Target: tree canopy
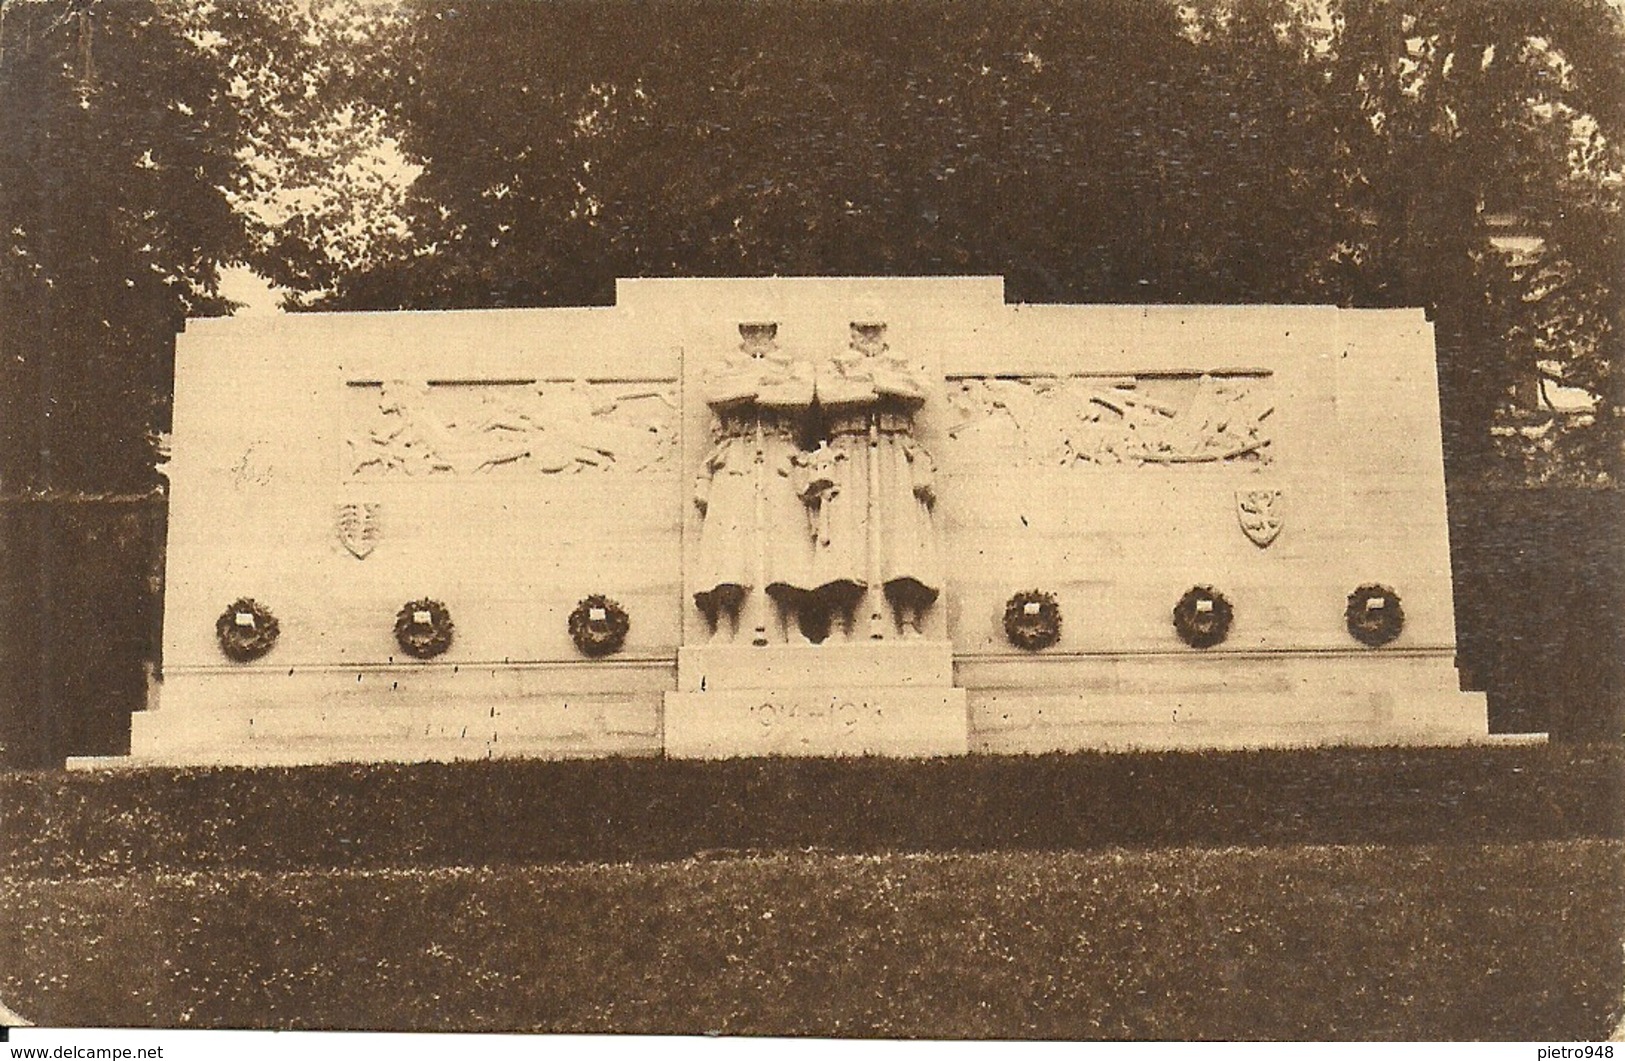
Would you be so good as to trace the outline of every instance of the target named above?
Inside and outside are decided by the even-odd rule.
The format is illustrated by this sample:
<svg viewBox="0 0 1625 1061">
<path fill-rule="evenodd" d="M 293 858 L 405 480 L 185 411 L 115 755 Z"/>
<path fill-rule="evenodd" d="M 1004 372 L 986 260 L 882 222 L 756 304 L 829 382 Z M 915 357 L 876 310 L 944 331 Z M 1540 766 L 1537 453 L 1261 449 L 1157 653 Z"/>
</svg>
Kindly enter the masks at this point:
<svg viewBox="0 0 1625 1061">
<path fill-rule="evenodd" d="M 5 0 L 0 3 L 0 494 L 143 490 L 154 484 L 154 431 L 164 426 L 169 388 L 166 348 L 186 317 L 227 312 L 218 290 L 220 265 L 246 258 L 255 246 L 252 219 L 238 204 L 253 187 L 255 144 L 287 155 L 286 143 L 327 114 L 342 67 L 323 59 L 312 27 L 321 24 L 320 11 L 296 0 Z"/>
</svg>

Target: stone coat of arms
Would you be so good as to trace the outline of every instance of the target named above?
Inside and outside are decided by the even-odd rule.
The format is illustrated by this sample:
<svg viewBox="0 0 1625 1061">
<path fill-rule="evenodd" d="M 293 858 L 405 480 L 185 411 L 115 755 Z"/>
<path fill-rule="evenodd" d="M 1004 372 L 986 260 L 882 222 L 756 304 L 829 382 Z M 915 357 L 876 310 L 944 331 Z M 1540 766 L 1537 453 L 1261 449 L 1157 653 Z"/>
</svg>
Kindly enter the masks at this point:
<svg viewBox="0 0 1625 1061">
<path fill-rule="evenodd" d="M 344 503 L 336 507 L 336 527 L 339 540 L 346 550 L 357 559 L 364 559 L 375 549 L 379 536 L 379 503 Z"/>
<path fill-rule="evenodd" d="M 1283 507 L 1282 492 L 1277 489 L 1259 490 L 1237 490 L 1236 495 L 1236 509 L 1238 521 L 1242 530 L 1253 543 L 1261 548 L 1269 546 L 1279 534 L 1283 526 Z"/>
</svg>

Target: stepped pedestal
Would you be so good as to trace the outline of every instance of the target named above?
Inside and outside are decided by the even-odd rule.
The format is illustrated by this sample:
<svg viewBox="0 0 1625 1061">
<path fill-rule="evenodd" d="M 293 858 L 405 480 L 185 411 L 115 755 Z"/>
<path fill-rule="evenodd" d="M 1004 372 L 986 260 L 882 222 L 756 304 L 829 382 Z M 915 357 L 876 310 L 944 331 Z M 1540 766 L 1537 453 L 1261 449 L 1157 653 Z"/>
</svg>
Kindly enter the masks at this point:
<svg viewBox="0 0 1625 1061">
<path fill-rule="evenodd" d="M 716 759 L 743 756 L 850 756 L 924 757 L 966 754 L 969 745 L 966 692 L 952 687 L 951 647 L 947 642 L 925 641 L 812 646 L 699 646 L 682 648 L 679 657 L 679 692 L 665 694 L 664 741 L 667 757 Z"/>
</svg>

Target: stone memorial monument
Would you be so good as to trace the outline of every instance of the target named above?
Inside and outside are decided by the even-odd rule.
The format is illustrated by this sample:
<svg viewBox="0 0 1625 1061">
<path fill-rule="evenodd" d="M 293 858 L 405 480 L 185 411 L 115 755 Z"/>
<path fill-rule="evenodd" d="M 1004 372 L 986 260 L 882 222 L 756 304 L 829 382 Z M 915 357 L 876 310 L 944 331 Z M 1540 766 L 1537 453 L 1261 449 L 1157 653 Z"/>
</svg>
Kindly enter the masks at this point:
<svg viewBox="0 0 1625 1061">
<path fill-rule="evenodd" d="M 612 308 L 310 315 L 192 321 L 178 341 L 162 688 L 156 704 L 133 719 L 131 763 L 296 763 L 535 756 L 933 755 L 1078 749 L 1460 742 L 1486 737 L 1483 697 L 1458 691 L 1432 331 L 1420 312 L 1323 308 L 1006 305 L 999 278 L 621 280 Z"/>
</svg>

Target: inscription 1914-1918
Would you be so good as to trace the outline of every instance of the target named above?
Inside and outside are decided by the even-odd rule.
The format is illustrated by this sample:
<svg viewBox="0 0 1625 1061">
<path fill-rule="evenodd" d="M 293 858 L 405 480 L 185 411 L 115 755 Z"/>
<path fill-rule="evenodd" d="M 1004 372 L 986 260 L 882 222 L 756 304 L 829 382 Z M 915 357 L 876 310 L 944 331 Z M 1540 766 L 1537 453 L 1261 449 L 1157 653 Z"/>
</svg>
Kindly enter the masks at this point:
<svg viewBox="0 0 1625 1061">
<path fill-rule="evenodd" d="M 878 721 L 885 716 L 882 708 L 865 700 L 832 699 L 813 703 L 792 701 L 775 702 L 767 699 L 749 709 L 750 719 L 765 729 L 771 729 L 786 725 L 828 722 L 840 728 L 852 729 L 866 721 Z"/>
</svg>

